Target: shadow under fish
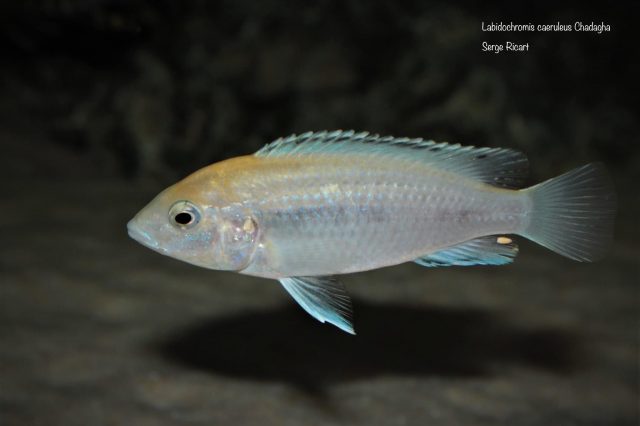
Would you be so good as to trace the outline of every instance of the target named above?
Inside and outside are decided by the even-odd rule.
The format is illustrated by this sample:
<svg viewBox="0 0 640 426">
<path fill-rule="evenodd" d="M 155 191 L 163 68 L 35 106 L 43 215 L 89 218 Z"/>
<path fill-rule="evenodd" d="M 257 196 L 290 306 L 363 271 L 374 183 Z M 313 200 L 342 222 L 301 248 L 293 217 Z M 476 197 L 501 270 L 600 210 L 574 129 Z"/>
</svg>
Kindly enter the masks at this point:
<svg viewBox="0 0 640 426">
<path fill-rule="evenodd" d="M 581 338 L 566 330 L 517 326 L 505 316 L 483 310 L 428 306 L 424 307 L 387 304 L 381 305 L 357 300 L 358 322 L 362 325 L 357 336 L 340 333 L 329 327 L 319 327 L 312 319 L 299 315 L 299 307 L 287 306 L 272 311 L 245 313 L 214 319 L 182 329 L 152 344 L 152 349 L 170 361 L 188 368 L 225 376 L 260 381 L 281 381 L 315 394 L 335 382 L 358 380 L 379 376 L 431 376 L 464 377 L 500 375 L 505 368 L 517 365 L 542 369 L 560 374 L 570 373 L 582 365 Z"/>
</svg>

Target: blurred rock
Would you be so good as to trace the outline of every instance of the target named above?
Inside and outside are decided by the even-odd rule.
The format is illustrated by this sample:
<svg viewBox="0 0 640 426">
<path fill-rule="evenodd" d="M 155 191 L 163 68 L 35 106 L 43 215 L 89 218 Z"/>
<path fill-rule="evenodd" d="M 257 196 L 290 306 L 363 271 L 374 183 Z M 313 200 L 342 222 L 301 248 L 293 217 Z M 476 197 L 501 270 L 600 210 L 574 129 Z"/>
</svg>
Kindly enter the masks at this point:
<svg viewBox="0 0 640 426">
<path fill-rule="evenodd" d="M 129 85 L 121 87 L 115 95 L 115 107 L 118 114 L 119 121 L 124 127 L 126 136 L 132 143 L 138 158 L 138 167 L 141 174 L 162 174 L 166 165 L 163 156 L 173 137 L 174 113 L 173 108 L 174 84 L 171 72 L 161 60 L 148 52 L 142 51 L 135 56 L 136 77 Z"/>
</svg>

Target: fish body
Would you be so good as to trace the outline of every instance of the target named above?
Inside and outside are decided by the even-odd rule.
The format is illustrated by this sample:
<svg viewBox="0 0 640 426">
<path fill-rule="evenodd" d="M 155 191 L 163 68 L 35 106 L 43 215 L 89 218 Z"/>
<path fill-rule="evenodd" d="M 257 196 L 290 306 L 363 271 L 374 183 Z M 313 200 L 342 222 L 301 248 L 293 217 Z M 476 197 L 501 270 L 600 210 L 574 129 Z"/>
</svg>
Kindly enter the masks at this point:
<svg viewBox="0 0 640 426">
<path fill-rule="evenodd" d="M 384 137 L 362 133 L 336 131 L 311 133 L 279 139 L 251 156 L 236 157 L 204 168 L 161 193 L 128 224 L 130 235 L 150 248 L 197 265 L 279 280 L 302 307 L 315 317 L 353 333 L 350 317 L 350 302 L 343 287 L 333 276 L 414 261 L 425 266 L 501 264 L 512 262 L 518 248 L 508 235 L 522 235 L 575 260 L 590 261 L 602 256 L 610 242 L 614 210 L 613 189 L 602 167 L 594 163 L 530 188 L 519 190 L 528 168 L 526 157 L 517 151 L 495 148 L 477 148 L 415 139 Z"/>
<path fill-rule="evenodd" d="M 271 278 L 344 274 L 378 268 L 410 261 L 435 251 L 485 235 L 518 233 L 526 227 L 530 200 L 525 194 L 495 187 L 446 171 L 405 159 L 368 158 L 364 156 L 319 155 L 269 158 L 242 157 L 215 165 L 203 172 L 215 181 L 220 174 L 225 176 L 229 191 L 242 209 L 252 215 L 260 225 L 261 237 L 251 262 L 241 273 Z"/>
</svg>

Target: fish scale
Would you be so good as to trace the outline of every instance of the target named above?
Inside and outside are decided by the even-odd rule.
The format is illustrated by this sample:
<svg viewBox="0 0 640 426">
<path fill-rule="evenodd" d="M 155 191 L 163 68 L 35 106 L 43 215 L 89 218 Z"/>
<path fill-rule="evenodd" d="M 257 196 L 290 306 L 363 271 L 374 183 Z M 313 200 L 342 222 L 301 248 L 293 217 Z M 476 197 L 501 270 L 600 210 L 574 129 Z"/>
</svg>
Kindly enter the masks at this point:
<svg viewBox="0 0 640 426">
<path fill-rule="evenodd" d="M 252 264 L 244 273 L 260 275 L 278 275 L 284 273 L 293 276 L 336 274 L 360 271 L 409 261 L 443 247 L 489 233 L 512 233 L 521 221 L 502 223 L 495 213 L 501 206 L 523 198 L 517 194 L 449 174 L 429 166 L 418 167 L 404 159 L 393 159 L 384 163 L 360 158 L 356 155 L 346 158 L 332 155 L 311 158 L 299 157 L 282 162 L 276 158 L 263 160 L 278 162 L 279 175 L 269 178 L 269 194 L 258 192 L 248 195 L 251 200 L 261 199 L 254 208 L 258 209 L 264 231 L 263 240 L 274 252 L 261 255 L 262 262 Z M 524 201 L 520 201 L 521 208 L 512 213 L 522 215 Z M 470 194 L 482 191 L 482 201 Z M 243 185 L 240 176 L 236 184 Z M 291 197 L 292 187 L 296 196 Z M 417 182 L 429 182 L 420 186 Z M 458 212 L 466 212 L 463 218 Z"/>
</svg>

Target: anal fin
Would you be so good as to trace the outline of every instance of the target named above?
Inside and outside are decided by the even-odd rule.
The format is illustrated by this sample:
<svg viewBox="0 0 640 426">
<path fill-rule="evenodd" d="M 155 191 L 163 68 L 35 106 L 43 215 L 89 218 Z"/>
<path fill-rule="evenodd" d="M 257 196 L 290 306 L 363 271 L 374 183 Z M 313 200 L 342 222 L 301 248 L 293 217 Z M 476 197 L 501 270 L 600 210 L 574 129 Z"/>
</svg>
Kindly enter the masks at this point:
<svg viewBox="0 0 640 426">
<path fill-rule="evenodd" d="M 355 334 L 352 322 L 352 309 L 351 300 L 346 291 L 344 285 L 335 278 L 330 276 L 322 277 L 291 277 L 279 279 L 280 283 L 295 300 L 304 309 L 312 316 L 323 323 L 328 322 L 345 331 L 351 334 Z"/>
<path fill-rule="evenodd" d="M 502 265 L 511 263 L 518 252 L 518 247 L 511 238 L 504 236 L 486 236 L 467 241 L 463 243 L 447 248 L 414 260 L 414 262 L 426 267 L 453 266 L 490 265 Z"/>
</svg>

